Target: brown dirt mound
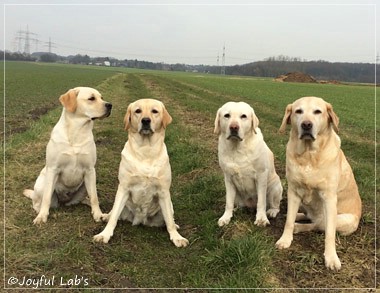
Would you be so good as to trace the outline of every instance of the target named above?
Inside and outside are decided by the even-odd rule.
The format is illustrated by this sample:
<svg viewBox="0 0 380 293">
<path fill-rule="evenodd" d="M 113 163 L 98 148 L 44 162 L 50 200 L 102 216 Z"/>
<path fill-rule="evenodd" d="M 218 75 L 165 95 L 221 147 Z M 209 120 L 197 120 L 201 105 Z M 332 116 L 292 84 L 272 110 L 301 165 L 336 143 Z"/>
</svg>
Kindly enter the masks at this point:
<svg viewBox="0 0 380 293">
<path fill-rule="evenodd" d="M 307 74 L 305 74 L 301 72 L 289 72 L 291 73 L 286 73 L 288 74 L 278 76 L 275 80 L 281 82 L 293 82 L 312 83 L 317 83 L 317 80 L 311 76 Z"/>
</svg>

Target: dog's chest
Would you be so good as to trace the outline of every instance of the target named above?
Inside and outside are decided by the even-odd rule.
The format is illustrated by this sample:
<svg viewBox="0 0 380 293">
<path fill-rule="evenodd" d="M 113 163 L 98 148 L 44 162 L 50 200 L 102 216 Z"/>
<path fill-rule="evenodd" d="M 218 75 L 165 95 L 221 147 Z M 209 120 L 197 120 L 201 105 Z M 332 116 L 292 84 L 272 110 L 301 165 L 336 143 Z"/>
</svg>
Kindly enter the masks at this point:
<svg viewBox="0 0 380 293">
<path fill-rule="evenodd" d="M 257 193 L 256 186 L 257 173 L 249 162 L 239 162 L 241 161 L 236 162 L 231 160 L 224 163 L 222 168 L 225 174 L 229 176 L 236 189 L 240 195 L 254 195 Z"/>
<path fill-rule="evenodd" d="M 144 223 L 148 217 L 154 216 L 160 209 L 159 200 L 159 196 L 162 196 L 162 187 L 157 180 L 151 180 L 137 176 L 130 179 L 128 190 L 128 199 L 126 203 L 126 207 L 131 211 L 134 216 L 133 221 L 134 224 Z"/>
<path fill-rule="evenodd" d="M 57 157 L 58 163 L 57 165 L 60 167 L 60 176 L 59 180 L 68 186 L 76 185 L 82 182 L 86 170 L 95 165 L 95 158 L 91 154 L 90 150 L 87 148 L 83 148 L 69 147 Z"/>
<path fill-rule="evenodd" d="M 326 183 L 326 179 L 322 171 L 315 168 L 310 164 L 300 165 L 294 164 L 290 166 L 287 164 L 287 176 L 288 180 L 302 187 L 306 192 L 310 189 L 323 189 Z"/>
<path fill-rule="evenodd" d="M 306 210 L 309 216 L 315 218 L 318 213 L 322 204 L 321 199 L 319 193 L 327 189 L 326 180 L 327 178 L 324 176 L 322 171 L 315 168 L 309 164 L 300 165 L 296 164 L 297 165 L 290 165 L 290 168 L 287 168 L 287 177 L 290 185 L 292 185 L 297 195 L 297 196 L 301 198 L 302 205 Z"/>
<path fill-rule="evenodd" d="M 129 193 L 129 200 L 127 204 L 144 209 L 151 205 L 158 205 L 158 196 L 169 190 L 170 184 L 170 165 L 162 166 L 158 166 L 156 161 L 149 164 L 145 162 L 141 162 L 138 164 L 129 160 L 125 160 L 123 159 L 120 166 L 119 175 L 119 181 Z"/>
<path fill-rule="evenodd" d="M 91 155 L 92 152 L 87 148 L 71 147 L 62 153 L 62 154 L 59 159 L 60 160 L 59 165 L 64 169 L 74 170 L 79 169 L 85 169 L 89 167 L 89 166 L 93 166 L 95 165 L 94 156 Z"/>
<path fill-rule="evenodd" d="M 129 185 L 129 202 L 135 206 L 146 207 L 147 207 L 153 204 L 158 204 L 158 198 L 160 192 L 161 194 L 162 190 L 162 189 L 160 185 L 149 182 L 144 181 L 140 181 L 141 179 L 137 178 L 135 178 L 139 183 L 136 182 Z"/>
</svg>

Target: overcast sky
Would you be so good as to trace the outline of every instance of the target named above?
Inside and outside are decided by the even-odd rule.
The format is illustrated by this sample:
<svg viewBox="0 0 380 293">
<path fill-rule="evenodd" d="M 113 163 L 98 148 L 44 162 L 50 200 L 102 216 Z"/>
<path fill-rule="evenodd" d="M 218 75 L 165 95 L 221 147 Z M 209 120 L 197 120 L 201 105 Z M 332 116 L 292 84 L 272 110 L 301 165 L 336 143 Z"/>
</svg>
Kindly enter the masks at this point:
<svg viewBox="0 0 380 293">
<path fill-rule="evenodd" d="M 122 59 L 135 59 L 157 62 L 217 65 L 217 56 L 221 65 L 224 45 L 225 47 L 225 65 L 243 64 L 264 59 L 271 56 L 284 55 L 309 60 L 325 60 L 333 62 L 367 62 L 374 63 L 379 52 L 379 35 L 380 29 L 376 30 L 376 18 L 379 14 L 380 0 L 314 1 L 309 0 L 281 1 L 228 1 L 224 0 L 186 1 L 117 1 L 80 0 L 74 1 L 39 0 L 37 5 L 31 5 L 32 1 L 21 0 L 19 1 L 3 0 L 2 10 L 4 19 L 4 38 L 0 38 L 1 47 L 11 51 L 25 50 L 25 31 L 30 30 L 30 51 L 48 51 L 49 37 L 52 43 L 51 52 L 61 55 L 87 54 L 92 57 L 107 56 Z M 109 1 L 114 4 L 101 4 Z"/>
</svg>

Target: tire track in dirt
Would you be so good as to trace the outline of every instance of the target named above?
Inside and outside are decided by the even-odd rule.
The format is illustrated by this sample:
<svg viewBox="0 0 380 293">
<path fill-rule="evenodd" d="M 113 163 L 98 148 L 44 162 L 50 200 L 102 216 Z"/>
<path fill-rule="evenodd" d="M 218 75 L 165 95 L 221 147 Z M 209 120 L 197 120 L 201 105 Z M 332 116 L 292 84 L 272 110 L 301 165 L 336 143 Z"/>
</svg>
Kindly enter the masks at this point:
<svg viewBox="0 0 380 293">
<path fill-rule="evenodd" d="M 217 136 L 213 133 L 214 125 L 214 121 L 203 113 L 195 110 L 191 110 L 182 105 L 176 100 L 170 97 L 162 87 L 154 80 L 149 76 L 143 75 L 145 76 L 139 76 L 145 85 L 156 99 L 161 100 L 165 104 L 167 108 L 171 108 L 173 111 L 173 116 L 181 117 L 175 122 L 188 129 L 195 135 L 191 138 L 197 142 L 207 146 L 210 151 L 217 156 Z"/>
</svg>

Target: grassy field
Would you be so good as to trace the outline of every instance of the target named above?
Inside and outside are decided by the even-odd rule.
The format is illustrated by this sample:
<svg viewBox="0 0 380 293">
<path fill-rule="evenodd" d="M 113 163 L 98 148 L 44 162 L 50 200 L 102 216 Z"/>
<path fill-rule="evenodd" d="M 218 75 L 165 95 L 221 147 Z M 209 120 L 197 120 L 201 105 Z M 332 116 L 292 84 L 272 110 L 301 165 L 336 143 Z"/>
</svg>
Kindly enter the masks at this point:
<svg viewBox="0 0 380 293">
<path fill-rule="evenodd" d="M 55 288 L 184 288 L 244 288 L 375 288 L 375 202 L 374 141 L 375 89 L 369 86 L 328 85 L 276 83 L 269 79 L 264 79 L 148 71 L 130 71 L 126 69 L 34 64 L 10 62 L 6 64 L 5 79 L 6 133 L 4 202 L 5 218 L 5 287 L 27 289 L 22 280 L 39 280 L 42 275 L 53 281 Z M 275 154 L 276 167 L 286 190 L 285 169 L 285 148 L 288 136 L 277 133 L 286 105 L 304 95 L 320 96 L 331 102 L 340 119 L 340 133 L 343 149 L 354 171 L 363 201 L 363 216 L 359 229 L 351 236 L 337 238 L 337 251 L 343 265 L 340 273 L 330 272 L 325 268 L 323 259 L 324 237 L 323 233 L 308 233 L 295 236 L 290 250 L 276 251 L 274 245 L 282 232 L 286 215 L 286 191 L 282 202 L 280 215 L 266 228 L 254 227 L 254 211 L 238 210 L 228 227 L 218 228 L 217 221 L 224 211 L 224 183 L 217 159 L 217 138 L 213 133 L 213 123 L 217 109 L 228 100 L 244 100 L 253 106 L 260 120 L 260 126 L 268 145 Z M 92 237 L 104 228 L 105 224 L 93 222 L 89 208 L 82 205 L 51 210 L 47 224 L 37 227 L 32 224 L 35 214 L 29 199 L 22 196 L 22 189 L 31 187 L 44 164 L 45 150 L 49 135 L 61 112 L 58 97 L 68 89 L 80 85 L 96 87 L 113 106 L 112 116 L 96 122 L 94 131 L 97 147 L 97 185 L 101 209 L 107 213 L 111 208 L 118 184 L 117 175 L 121 152 L 128 135 L 123 129 L 123 118 L 129 103 L 140 98 L 156 98 L 164 102 L 174 120 L 166 131 L 166 141 L 172 169 L 173 181 L 171 190 L 176 220 L 182 235 L 190 240 L 189 248 L 178 249 L 170 241 L 165 229 L 132 226 L 127 222 L 119 222 L 113 237 L 107 245 L 92 242 Z M 52 283 L 41 287 L 52 288 Z"/>
</svg>

